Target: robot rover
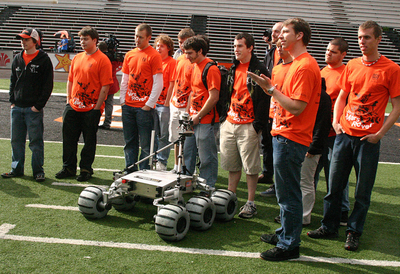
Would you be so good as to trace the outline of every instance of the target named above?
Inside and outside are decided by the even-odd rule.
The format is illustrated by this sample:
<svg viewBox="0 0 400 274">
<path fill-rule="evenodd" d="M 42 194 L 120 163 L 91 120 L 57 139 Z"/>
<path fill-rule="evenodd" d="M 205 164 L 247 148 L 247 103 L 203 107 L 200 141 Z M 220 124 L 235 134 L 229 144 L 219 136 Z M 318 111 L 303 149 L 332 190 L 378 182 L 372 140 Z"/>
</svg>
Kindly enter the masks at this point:
<svg viewBox="0 0 400 274">
<path fill-rule="evenodd" d="M 183 150 L 185 138 L 194 134 L 192 122 L 186 112 L 179 116 L 179 140 L 161 149 L 119 172 L 114 172 L 114 181 L 107 190 L 97 186 L 86 187 L 81 193 L 78 200 L 79 211 L 88 219 L 99 219 L 105 217 L 112 207 L 119 211 L 126 211 L 131 210 L 140 198 L 153 199 L 153 205 L 157 206 L 157 213 L 154 217 L 155 225 L 155 230 L 160 237 L 167 241 L 178 241 L 184 238 L 190 227 L 199 230 L 206 230 L 211 227 L 215 219 L 226 221 L 232 220 L 237 210 L 237 195 L 231 191 L 222 189 L 218 190 L 207 185 L 205 179 L 201 178 L 196 174 L 190 175 L 184 175 L 189 173 L 184 165 Z M 178 145 L 179 151 L 177 175 L 167 171 L 149 170 L 141 170 L 128 173 L 134 166 L 148 159 L 152 165 L 153 156 L 174 144 Z M 201 189 L 200 195 L 192 197 L 186 203 L 182 194 L 191 193 L 197 189 Z"/>
</svg>

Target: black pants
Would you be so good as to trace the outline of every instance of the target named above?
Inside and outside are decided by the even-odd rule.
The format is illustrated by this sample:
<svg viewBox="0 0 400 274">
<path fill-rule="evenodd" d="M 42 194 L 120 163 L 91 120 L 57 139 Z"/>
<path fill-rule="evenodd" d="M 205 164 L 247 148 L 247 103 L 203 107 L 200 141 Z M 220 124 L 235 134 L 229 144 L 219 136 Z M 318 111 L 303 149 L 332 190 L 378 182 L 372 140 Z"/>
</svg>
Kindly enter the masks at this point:
<svg viewBox="0 0 400 274">
<path fill-rule="evenodd" d="M 263 158 L 263 174 L 265 178 L 272 178 L 274 174 L 273 161 L 272 137 L 270 132 L 272 127 L 272 120 L 270 117 L 267 124 L 267 127 L 263 129 L 262 134 L 262 139 L 261 144 L 262 142 Z"/>
<path fill-rule="evenodd" d="M 76 170 L 77 166 L 77 151 L 78 143 L 81 133 L 83 134 L 84 146 L 81 152 L 80 169 L 93 173 L 92 164 L 94 160 L 96 148 L 98 124 L 101 116 L 100 110 L 92 110 L 85 112 L 81 112 L 75 111 L 68 103 L 64 109 L 63 118 L 63 126 L 62 130 L 63 136 L 63 167 L 67 168 L 71 171 Z"/>
</svg>

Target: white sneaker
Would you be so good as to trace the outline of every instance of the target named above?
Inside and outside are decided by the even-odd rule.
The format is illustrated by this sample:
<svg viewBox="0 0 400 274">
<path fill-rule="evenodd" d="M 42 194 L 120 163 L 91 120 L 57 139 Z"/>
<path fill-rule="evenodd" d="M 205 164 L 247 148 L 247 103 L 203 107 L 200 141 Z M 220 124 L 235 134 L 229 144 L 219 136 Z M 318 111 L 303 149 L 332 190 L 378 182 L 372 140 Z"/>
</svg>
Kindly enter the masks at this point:
<svg viewBox="0 0 400 274">
<path fill-rule="evenodd" d="M 167 169 L 166 165 L 162 164 L 164 163 L 158 162 L 156 164 L 156 170 L 162 171 L 166 171 Z"/>
</svg>

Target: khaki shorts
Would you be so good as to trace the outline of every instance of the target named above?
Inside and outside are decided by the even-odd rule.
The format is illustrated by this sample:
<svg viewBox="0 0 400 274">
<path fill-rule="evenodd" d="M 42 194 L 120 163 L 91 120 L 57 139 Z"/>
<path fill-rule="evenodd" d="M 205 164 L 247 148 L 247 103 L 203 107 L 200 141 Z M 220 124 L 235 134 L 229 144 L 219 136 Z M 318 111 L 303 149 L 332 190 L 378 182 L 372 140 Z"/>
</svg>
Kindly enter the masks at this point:
<svg viewBox="0 0 400 274">
<path fill-rule="evenodd" d="M 173 142 L 177 140 L 179 137 L 179 133 L 178 129 L 179 125 L 179 120 L 180 114 L 185 112 L 186 110 L 186 108 L 177 108 L 172 104 L 171 103 L 169 107 L 170 109 L 169 131 L 169 142 Z"/>
<path fill-rule="evenodd" d="M 260 139 L 260 134 L 257 134 L 252 124 L 253 123 L 243 124 L 233 124 L 227 121 L 225 121 L 220 128 L 220 149 L 221 167 L 228 171 L 238 171 L 242 170 L 242 166 L 247 175 L 254 175 L 259 173 L 262 171 L 261 166 L 261 160 L 259 147 Z"/>
</svg>

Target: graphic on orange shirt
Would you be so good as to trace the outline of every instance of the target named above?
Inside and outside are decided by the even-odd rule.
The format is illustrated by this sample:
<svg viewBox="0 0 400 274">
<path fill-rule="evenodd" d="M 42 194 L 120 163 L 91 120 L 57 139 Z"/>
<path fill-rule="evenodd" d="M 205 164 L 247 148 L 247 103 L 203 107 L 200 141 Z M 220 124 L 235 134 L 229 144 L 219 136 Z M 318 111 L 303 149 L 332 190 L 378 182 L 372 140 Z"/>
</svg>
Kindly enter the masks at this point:
<svg viewBox="0 0 400 274">
<path fill-rule="evenodd" d="M 189 95 L 191 91 L 191 78 L 193 70 L 194 65 L 186 58 L 186 55 L 182 55 L 177 59 L 177 63 L 175 71 L 173 75 L 173 79 L 175 80 L 174 89 L 173 93 L 171 97 L 171 101 L 174 106 L 178 108 L 185 108 L 188 102 L 187 102 Z"/>
</svg>

